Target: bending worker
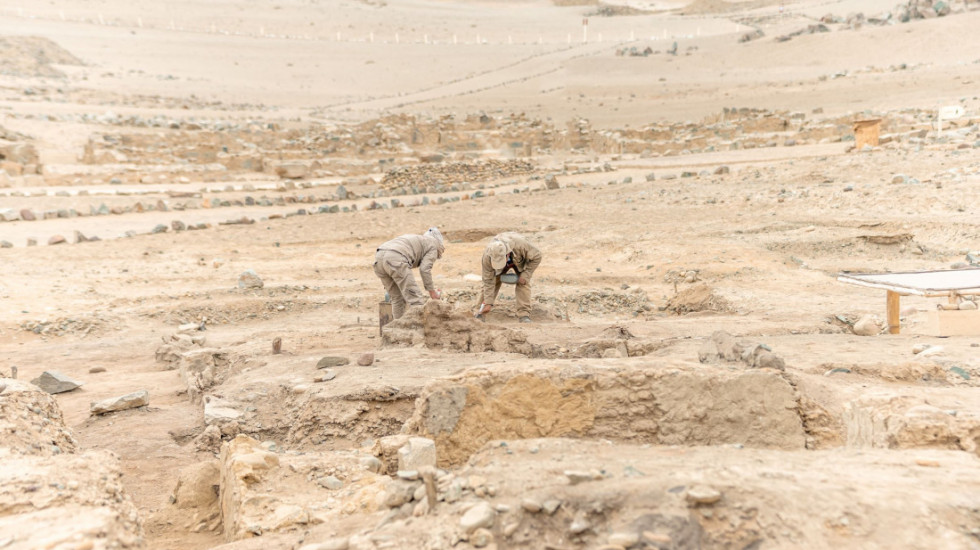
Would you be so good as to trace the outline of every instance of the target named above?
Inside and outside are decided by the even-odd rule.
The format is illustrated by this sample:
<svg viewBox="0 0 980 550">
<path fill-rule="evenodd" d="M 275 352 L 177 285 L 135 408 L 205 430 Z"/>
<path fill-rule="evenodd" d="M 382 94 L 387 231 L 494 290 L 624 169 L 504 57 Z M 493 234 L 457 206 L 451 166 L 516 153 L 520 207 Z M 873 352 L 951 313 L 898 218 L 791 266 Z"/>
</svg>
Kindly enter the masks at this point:
<svg viewBox="0 0 980 550">
<path fill-rule="evenodd" d="M 440 299 L 441 293 L 434 288 L 431 271 L 435 261 L 441 257 L 444 251 L 444 238 L 437 228 L 433 227 L 421 235 L 408 234 L 397 237 L 383 244 L 377 248 L 374 266 L 375 273 L 381 280 L 391 299 L 394 320 L 400 318 L 406 310 L 406 304 L 413 306 L 423 306 L 426 300 L 418 287 L 412 272 L 412 268 L 419 268 L 424 288 L 432 299 Z"/>
<path fill-rule="evenodd" d="M 531 323 L 531 277 L 543 258 L 540 251 L 532 245 L 520 233 L 506 232 L 498 235 L 491 240 L 482 257 L 482 290 L 480 298 L 480 307 L 476 316 L 481 319 L 491 310 L 501 286 L 501 276 L 511 271 L 518 277 L 515 289 L 519 321 L 523 323 Z"/>
</svg>

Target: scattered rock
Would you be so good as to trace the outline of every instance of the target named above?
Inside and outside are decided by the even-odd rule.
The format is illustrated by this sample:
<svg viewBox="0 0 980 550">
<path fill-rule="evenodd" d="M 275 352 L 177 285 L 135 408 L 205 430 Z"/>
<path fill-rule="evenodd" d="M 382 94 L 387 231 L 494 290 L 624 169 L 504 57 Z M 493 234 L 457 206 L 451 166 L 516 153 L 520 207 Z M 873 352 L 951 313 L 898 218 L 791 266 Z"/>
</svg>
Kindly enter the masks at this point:
<svg viewBox="0 0 980 550">
<path fill-rule="evenodd" d="M 373 353 L 368 352 L 361 355 L 358 359 L 357 364 L 360 366 L 371 366 L 374 362 L 375 358 Z"/>
<path fill-rule="evenodd" d="M 722 496 L 721 492 L 706 486 L 694 486 L 687 490 L 686 499 L 690 504 L 702 504 L 709 505 L 718 502 Z"/>
<path fill-rule="evenodd" d="M 281 347 L 282 341 L 281 337 L 275 337 L 272 343 L 272 346 L 273 354 L 280 354 L 281 352 Z"/>
<path fill-rule="evenodd" d="M 0 240 L 0 248 L 12 248 L 14 245 L 8 241 L 4 240 Z"/>
<path fill-rule="evenodd" d="M 466 512 L 460 519 L 460 527 L 468 534 L 473 533 L 476 529 L 493 527 L 496 513 L 491 505 L 485 501 L 480 501 Z"/>
<path fill-rule="evenodd" d="M 123 410 L 145 406 L 149 404 L 149 396 L 147 390 L 141 390 L 136 392 L 117 397 L 107 399 L 96 403 L 92 403 L 90 407 L 90 411 L 92 415 L 100 415 Z"/>
<path fill-rule="evenodd" d="M 435 467 L 437 459 L 435 442 L 431 439 L 420 437 L 411 437 L 406 444 L 401 447 L 398 451 L 398 468 L 400 471 L 407 470 L 419 470 L 425 467 Z"/>
<path fill-rule="evenodd" d="M 332 380 L 336 378 L 336 372 L 328 369 L 318 376 L 314 377 L 314 382 L 320 383 Z"/>
<path fill-rule="evenodd" d="M 48 245 L 54 245 L 63 244 L 67 242 L 64 236 L 58 235 L 53 235 L 48 241 Z M 29 245 L 30 247 L 30 240 Z"/>
<path fill-rule="evenodd" d="M 30 382 L 48 393 L 53 394 L 68 392 L 80 387 L 85 383 L 76 381 L 56 371 L 46 371 Z"/>
<path fill-rule="evenodd" d="M 863 316 L 854 324 L 852 329 L 854 334 L 862 336 L 876 336 L 881 332 L 881 328 L 875 316 L 869 314 Z"/>
<path fill-rule="evenodd" d="M 254 270 L 249 269 L 240 274 L 238 281 L 238 288 L 245 289 L 263 289 L 264 283 Z"/>
<path fill-rule="evenodd" d="M 89 371 L 90 374 L 93 374 L 106 372 L 106 368 L 104 367 L 92 367 Z"/>
<path fill-rule="evenodd" d="M 338 367 L 343 366 L 349 364 L 349 359 L 345 357 L 335 356 L 326 356 L 321 358 L 316 365 L 316 369 L 322 369 L 327 368 Z"/>
<path fill-rule="evenodd" d="M 152 234 L 155 234 L 166 233 L 169 229 L 166 225 L 162 224 L 157 224 L 151 231 Z"/>
</svg>

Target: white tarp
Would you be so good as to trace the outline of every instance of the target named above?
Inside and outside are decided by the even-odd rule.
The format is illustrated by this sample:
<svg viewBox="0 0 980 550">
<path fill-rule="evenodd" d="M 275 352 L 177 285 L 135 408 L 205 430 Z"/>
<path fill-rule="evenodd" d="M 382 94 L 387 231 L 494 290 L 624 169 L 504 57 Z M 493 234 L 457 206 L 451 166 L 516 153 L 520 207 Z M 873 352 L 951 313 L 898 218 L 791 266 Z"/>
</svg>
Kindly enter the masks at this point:
<svg viewBox="0 0 980 550">
<path fill-rule="evenodd" d="M 980 269 L 963 269 L 957 270 L 860 274 L 854 273 L 840 273 L 837 281 L 858 285 L 889 290 L 903 294 L 909 294 L 927 296 L 943 296 L 951 294 L 980 294 Z"/>
</svg>

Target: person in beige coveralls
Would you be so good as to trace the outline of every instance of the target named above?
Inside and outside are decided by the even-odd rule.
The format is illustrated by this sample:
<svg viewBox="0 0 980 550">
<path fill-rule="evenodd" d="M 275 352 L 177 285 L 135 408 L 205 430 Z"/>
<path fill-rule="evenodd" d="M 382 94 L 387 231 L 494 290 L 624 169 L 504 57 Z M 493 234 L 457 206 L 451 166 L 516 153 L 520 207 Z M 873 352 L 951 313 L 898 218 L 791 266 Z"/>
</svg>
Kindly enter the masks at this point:
<svg viewBox="0 0 980 550">
<path fill-rule="evenodd" d="M 515 292 L 518 307 L 517 312 L 521 323 L 531 322 L 531 277 L 543 258 L 541 252 L 518 233 L 506 232 L 498 235 L 491 240 L 482 257 L 482 290 L 480 298 L 480 307 L 476 315 L 480 319 L 492 309 L 501 285 L 501 276 L 509 271 L 513 271 L 518 277 Z"/>
<path fill-rule="evenodd" d="M 426 300 L 418 287 L 412 272 L 412 268 L 419 268 L 424 288 L 432 299 L 439 300 L 442 294 L 434 288 L 431 271 L 435 261 L 441 257 L 444 251 L 443 237 L 437 228 L 433 227 L 421 235 L 409 234 L 400 236 L 386 242 L 377 248 L 374 266 L 375 273 L 381 280 L 391 299 L 393 316 L 396 320 L 403 316 L 407 306 L 423 306 Z"/>
</svg>

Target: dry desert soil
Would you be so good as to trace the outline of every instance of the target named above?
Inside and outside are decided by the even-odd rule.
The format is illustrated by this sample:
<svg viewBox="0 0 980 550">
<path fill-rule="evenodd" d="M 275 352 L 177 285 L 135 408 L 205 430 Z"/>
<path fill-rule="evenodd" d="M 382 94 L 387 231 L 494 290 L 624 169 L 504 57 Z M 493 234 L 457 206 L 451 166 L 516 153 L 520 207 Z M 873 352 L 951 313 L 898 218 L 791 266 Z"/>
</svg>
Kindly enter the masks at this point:
<svg viewBox="0 0 980 550">
<path fill-rule="evenodd" d="M 597 548 L 711 549 L 848 548 L 980 549 L 980 322 L 975 293 L 946 297 L 902 295 L 890 327 L 885 290 L 843 283 L 839 274 L 957 270 L 980 286 L 980 5 L 959 0 L 655 1 L 539 0 L 4 0 L 0 10 L 0 550 L 172 549 Z M 372 268 L 374 250 L 388 239 L 434 226 L 445 236 L 445 251 L 432 273 L 444 296 L 379 329 L 383 289 Z M 519 323 L 511 286 L 483 322 L 475 319 L 483 250 L 494 235 L 519 231 L 544 254 L 532 281 L 532 323 Z"/>
</svg>

